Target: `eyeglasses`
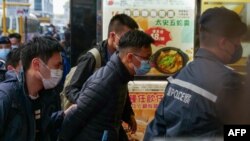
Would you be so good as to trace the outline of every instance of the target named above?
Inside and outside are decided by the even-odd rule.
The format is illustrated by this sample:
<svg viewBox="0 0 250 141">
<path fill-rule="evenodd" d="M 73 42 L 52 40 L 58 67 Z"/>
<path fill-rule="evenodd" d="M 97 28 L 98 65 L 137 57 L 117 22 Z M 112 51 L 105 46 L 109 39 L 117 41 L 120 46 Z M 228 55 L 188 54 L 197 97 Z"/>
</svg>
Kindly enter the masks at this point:
<svg viewBox="0 0 250 141">
<path fill-rule="evenodd" d="M 141 61 L 142 60 L 151 62 L 152 58 L 151 60 L 152 56 L 151 55 L 148 59 L 148 57 L 144 57 L 133 53 L 133 54 L 135 57 L 139 57 Z"/>
</svg>

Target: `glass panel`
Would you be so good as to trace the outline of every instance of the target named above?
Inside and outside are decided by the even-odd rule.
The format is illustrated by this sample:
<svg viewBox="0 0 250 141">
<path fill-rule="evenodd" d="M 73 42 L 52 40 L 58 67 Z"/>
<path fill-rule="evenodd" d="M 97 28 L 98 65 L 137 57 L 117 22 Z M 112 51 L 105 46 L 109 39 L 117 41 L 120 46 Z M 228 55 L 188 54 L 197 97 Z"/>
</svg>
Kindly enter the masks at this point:
<svg viewBox="0 0 250 141">
<path fill-rule="evenodd" d="M 42 10 L 42 0 L 35 0 L 34 9 L 35 10 Z"/>
</svg>

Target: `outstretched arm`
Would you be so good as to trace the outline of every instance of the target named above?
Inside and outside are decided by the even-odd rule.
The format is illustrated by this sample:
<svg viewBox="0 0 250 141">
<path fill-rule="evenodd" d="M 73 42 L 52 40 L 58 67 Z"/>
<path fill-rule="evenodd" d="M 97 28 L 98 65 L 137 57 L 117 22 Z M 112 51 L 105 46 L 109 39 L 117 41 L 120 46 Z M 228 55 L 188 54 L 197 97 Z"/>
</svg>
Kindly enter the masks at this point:
<svg viewBox="0 0 250 141">
<path fill-rule="evenodd" d="M 77 106 L 73 108 L 65 115 L 64 121 L 62 126 L 62 130 L 60 134 L 60 139 L 63 140 L 70 140 L 78 134 L 76 131 L 80 131 L 87 123 L 88 121 L 98 110 L 99 109 L 103 107 L 107 101 L 108 97 L 108 91 L 107 93 L 102 91 L 103 92 L 97 91 L 97 89 L 95 88 L 101 89 L 102 86 L 98 84 L 90 83 L 92 84 L 87 84 L 87 87 L 80 92 L 80 95 L 77 101 Z"/>
</svg>

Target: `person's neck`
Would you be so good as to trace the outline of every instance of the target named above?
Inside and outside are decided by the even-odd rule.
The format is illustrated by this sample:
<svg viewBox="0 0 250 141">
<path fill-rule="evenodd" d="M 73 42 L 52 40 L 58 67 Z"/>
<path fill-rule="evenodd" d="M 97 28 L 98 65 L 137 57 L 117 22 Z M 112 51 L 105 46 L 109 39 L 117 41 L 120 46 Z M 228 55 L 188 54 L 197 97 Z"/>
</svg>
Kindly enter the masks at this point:
<svg viewBox="0 0 250 141">
<path fill-rule="evenodd" d="M 221 61 L 223 63 L 225 63 L 224 60 L 221 50 L 220 52 L 219 49 L 216 47 L 205 47 L 201 46 L 200 48 L 204 49 L 210 52 L 216 56 L 217 58 L 217 60 L 218 58 L 220 62 Z"/>
<path fill-rule="evenodd" d="M 25 76 L 26 78 L 26 82 L 28 93 L 28 95 L 31 95 L 32 97 L 36 97 L 38 96 L 38 92 L 42 89 L 42 87 L 37 79 L 36 80 L 34 76 L 31 75 L 33 75 L 32 72 L 28 71 Z"/>
<path fill-rule="evenodd" d="M 135 73 L 133 69 L 130 69 L 134 67 L 130 66 L 133 64 L 129 64 L 128 61 L 129 60 L 124 59 L 126 58 L 121 56 L 123 55 L 119 54 L 119 58 L 120 58 L 122 62 L 125 66 L 129 72 L 130 75 L 133 76 L 135 75 Z"/>
</svg>

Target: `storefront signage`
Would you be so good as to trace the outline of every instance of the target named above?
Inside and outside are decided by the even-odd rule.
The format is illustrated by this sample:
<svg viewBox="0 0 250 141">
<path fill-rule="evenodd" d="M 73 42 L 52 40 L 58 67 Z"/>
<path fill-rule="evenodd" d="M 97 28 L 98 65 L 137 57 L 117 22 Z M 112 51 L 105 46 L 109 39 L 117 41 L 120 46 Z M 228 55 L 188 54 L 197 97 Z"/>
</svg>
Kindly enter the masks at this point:
<svg viewBox="0 0 250 141">
<path fill-rule="evenodd" d="M 150 71 L 145 75 L 150 76 L 160 76 L 171 75 L 175 73 L 185 66 L 185 64 L 193 59 L 194 49 L 195 20 L 195 0 L 141 0 L 103 0 L 103 39 L 107 38 L 107 29 L 110 19 L 115 15 L 119 13 L 124 13 L 134 18 L 139 25 L 140 29 L 144 31 L 150 35 L 154 38 L 156 42 L 152 46 L 153 56 L 154 60 L 152 61 L 154 64 Z M 172 62 L 163 62 L 166 60 L 172 60 Z"/>
</svg>

